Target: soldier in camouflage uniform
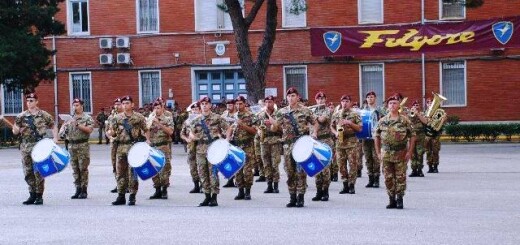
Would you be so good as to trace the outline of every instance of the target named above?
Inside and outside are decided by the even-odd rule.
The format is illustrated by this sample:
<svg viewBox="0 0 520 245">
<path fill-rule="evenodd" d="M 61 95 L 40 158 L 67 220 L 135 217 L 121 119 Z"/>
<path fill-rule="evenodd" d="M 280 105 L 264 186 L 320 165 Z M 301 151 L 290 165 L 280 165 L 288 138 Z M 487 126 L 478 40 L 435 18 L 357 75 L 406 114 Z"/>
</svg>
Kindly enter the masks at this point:
<svg viewBox="0 0 520 245">
<path fill-rule="evenodd" d="M 105 113 L 105 109 L 101 107 L 101 111 L 97 114 L 96 119 L 96 121 L 99 127 L 98 134 L 98 144 L 102 144 L 103 135 L 103 131 L 106 131 L 106 128 L 105 122 L 106 122 L 108 117 Z M 107 145 L 109 140 L 108 137 L 106 136 L 106 132 L 105 133 L 105 140 Z"/>
<path fill-rule="evenodd" d="M 412 129 L 416 135 L 416 140 L 411 162 L 412 173 L 408 177 L 424 177 L 423 170 L 422 172 L 423 166 L 423 158 L 425 151 L 425 126 L 427 122 L 427 119 L 421 109 L 419 102 L 416 99 L 413 103 L 408 116 L 412 124 Z"/>
<path fill-rule="evenodd" d="M 197 144 L 196 157 L 199 175 L 205 195 L 205 199 L 198 206 L 218 206 L 217 197 L 219 193 L 219 180 L 217 168 L 209 163 L 207 159 L 207 151 L 210 144 L 215 140 L 220 138 L 224 138 L 223 132 L 227 130 L 228 126 L 227 122 L 219 115 L 211 112 L 211 98 L 205 97 L 200 100 L 201 111 L 201 115 L 193 120 L 190 125 L 190 134 L 189 138 Z"/>
<path fill-rule="evenodd" d="M 320 91 L 315 96 L 315 100 L 317 105 L 314 111 L 314 115 L 316 119 L 319 126 L 318 130 L 316 134 L 319 141 L 328 145 L 331 149 L 335 146 L 332 137 L 332 133 L 330 127 L 332 112 L 326 105 L 326 95 Z M 316 196 L 312 198 L 312 201 L 328 201 L 329 197 L 329 188 L 331 180 L 330 163 L 319 173 L 315 177 L 316 188 L 317 190 Z"/>
<path fill-rule="evenodd" d="M 111 161 L 113 169 L 113 173 L 115 178 L 116 183 L 116 187 L 112 190 L 111 189 L 111 193 L 117 193 L 117 180 L 116 167 L 116 163 L 117 157 L 116 159 L 117 148 L 118 144 L 112 136 L 108 136 L 110 140 L 111 144 Z M 116 116 L 118 113 L 122 113 L 123 111 L 120 98 L 116 98 L 114 101 L 113 109 L 107 120 L 106 125 L 106 129 L 107 131 L 111 128 L 114 123 Z"/>
<path fill-rule="evenodd" d="M 307 176 L 303 169 L 295 162 L 291 155 L 295 141 L 301 136 L 310 134 L 310 128 L 309 124 L 313 125 L 314 129 L 313 137 L 316 138 L 316 134 L 318 127 L 316 120 L 311 110 L 304 106 L 299 104 L 300 96 L 297 90 L 293 86 L 286 91 L 287 106 L 277 111 L 274 118 L 270 118 L 272 131 L 282 131 L 282 142 L 284 142 L 284 158 L 285 170 L 288 178 L 287 183 L 290 196 L 290 201 L 285 207 L 304 207 L 304 197 L 307 187 L 306 178 Z"/>
<path fill-rule="evenodd" d="M 259 141 L 261 149 L 261 155 L 264 169 L 264 173 L 268 182 L 267 183 L 267 188 L 263 193 L 279 193 L 279 187 L 278 187 L 280 178 L 279 165 L 281 160 L 282 150 L 281 138 L 282 134 L 281 132 L 273 132 L 271 129 L 271 124 L 269 119 L 273 117 L 276 111 L 274 105 L 275 105 L 273 96 L 268 96 L 264 99 L 265 109 L 258 114 L 256 126 L 259 137 Z"/>
<path fill-rule="evenodd" d="M 138 183 L 137 176 L 129 165 L 128 162 L 128 152 L 134 143 L 148 140 L 149 136 L 145 117 L 141 114 L 133 111 L 134 104 L 132 98 L 129 96 L 123 96 L 121 100 L 124 112 L 117 115 L 110 129 L 107 131 L 108 135 L 114 137 L 118 145 L 117 148 L 117 154 L 116 171 L 118 195 L 116 201 L 112 202 L 112 205 L 122 205 L 126 204 L 126 199 L 125 195 L 127 188 L 130 193 L 128 205 L 135 206 L 136 198 L 136 194 L 138 190 Z"/>
<path fill-rule="evenodd" d="M 167 189 L 170 185 L 169 178 L 171 174 L 171 146 L 172 138 L 171 136 L 174 132 L 174 125 L 173 118 L 166 115 L 164 105 L 161 100 L 156 100 L 153 104 L 153 112 L 155 113 L 155 117 L 149 130 L 150 146 L 162 151 L 165 156 L 165 162 L 161 171 L 152 178 L 155 192 L 149 199 L 168 199 Z"/>
<path fill-rule="evenodd" d="M 336 155 L 340 170 L 341 176 L 343 183 L 343 189 L 338 193 L 343 194 L 355 194 L 355 185 L 357 176 L 358 158 L 358 140 L 355 135 L 356 132 L 360 132 L 362 129 L 362 123 L 359 115 L 351 109 L 351 97 L 347 95 L 343 95 L 341 98 L 341 108 L 332 116 L 331 129 L 338 139 L 336 142 Z M 338 128 L 343 128 L 343 132 L 338 132 Z M 347 159 L 348 161 L 348 170 L 347 167 Z"/>
<path fill-rule="evenodd" d="M 20 147 L 22 155 L 22 162 L 25 179 L 29 187 L 30 197 L 22 204 L 27 205 L 34 204 L 39 205 L 43 204 L 44 179 L 38 172 L 33 170 L 33 162 L 31 156 L 31 152 L 36 143 L 46 135 L 47 128 L 52 128 L 54 142 L 58 142 L 58 130 L 51 115 L 45 111 L 41 110 L 37 107 L 38 103 L 38 96 L 34 93 L 30 93 L 25 96 L 26 100 L 27 110 L 20 113 L 16 118 L 12 129 L 13 135 L 21 135 L 21 140 Z"/>
<path fill-rule="evenodd" d="M 360 139 L 358 139 L 357 149 L 358 153 L 358 159 L 357 174 L 357 178 L 363 177 L 362 176 L 363 162 L 363 158 L 364 152 L 363 154 L 362 140 Z M 360 111 L 358 102 L 355 102 L 355 100 L 352 104 L 352 110 L 359 114 L 360 114 L 359 111 Z"/>
<path fill-rule="evenodd" d="M 189 117 L 184 121 L 180 137 L 186 142 L 187 146 L 187 155 L 188 153 L 187 161 L 189 165 L 191 178 L 194 184 L 194 188 L 188 192 L 190 193 L 201 193 L 200 182 L 196 159 L 196 147 L 197 147 L 196 143 L 189 138 L 190 130 L 190 126 L 191 120 L 197 116 L 200 112 L 200 103 L 195 103 L 191 105 L 191 113 Z"/>
<path fill-rule="evenodd" d="M 334 134 L 332 134 L 332 138 L 333 140 L 334 146 L 332 149 L 333 153 L 331 162 L 330 167 L 331 177 L 331 181 L 336 182 L 338 181 L 338 177 L 339 167 L 337 163 L 336 152 L 336 138 Z M 329 102 L 328 105 L 329 110 L 334 114 L 335 110 L 334 104 L 331 102 Z"/>
<path fill-rule="evenodd" d="M 90 153 L 89 140 L 90 134 L 93 130 L 94 121 L 90 115 L 84 113 L 84 101 L 78 98 L 73 100 L 72 105 L 74 110 L 73 119 L 63 124 L 60 130 L 59 134 L 68 140 L 70 144 L 68 148 L 70 155 L 70 163 L 73 170 L 74 184 L 76 188 L 76 192 L 70 199 L 86 199 L 88 194 L 87 193 L 89 178 Z"/>
<path fill-rule="evenodd" d="M 375 149 L 374 142 L 374 139 L 362 139 L 362 146 L 364 154 L 366 161 L 367 174 L 369 177 L 369 183 L 364 187 L 371 188 L 379 188 L 380 182 L 381 164 L 377 156 Z M 377 107 L 376 102 L 376 92 L 371 91 L 366 94 L 365 98 L 367 103 L 365 105 L 362 109 L 370 111 L 376 114 L 377 121 L 384 116 L 382 107 Z"/>
<path fill-rule="evenodd" d="M 221 115 L 221 117 L 227 120 L 230 120 L 236 112 L 235 103 L 234 99 L 231 99 L 226 101 L 226 109 Z M 230 177 L 227 182 L 223 187 L 226 188 L 232 187 L 236 187 L 234 181 L 234 177 Z"/>
<path fill-rule="evenodd" d="M 238 194 L 235 198 L 235 200 L 251 200 L 251 194 L 250 192 L 254 177 L 253 175 L 254 161 L 254 138 L 256 134 L 256 129 L 253 125 L 254 121 L 254 115 L 245 107 L 246 99 L 242 96 L 238 96 L 235 100 L 235 106 L 238 110 L 236 114 L 236 120 L 232 126 L 227 129 L 227 138 L 231 144 L 241 148 L 246 154 L 246 159 L 242 167 L 235 175 L 235 180 L 239 190 Z"/>
<path fill-rule="evenodd" d="M 428 130 L 428 134 L 425 138 L 425 146 L 426 150 L 427 162 L 429 168 L 428 173 L 438 173 L 439 157 L 439 153 L 441 149 L 441 144 L 440 139 L 442 128 L 438 131 L 432 130 Z M 427 109 L 432 105 L 432 99 L 428 97 L 427 101 Z M 441 119 L 441 125 L 443 125 L 447 118 L 447 113 Z M 428 118 L 428 122 L 432 119 Z"/>
<path fill-rule="evenodd" d="M 402 209 L 404 207 L 403 202 L 403 198 L 406 188 L 406 176 L 407 162 L 413 153 L 415 141 L 415 133 L 412 129 L 411 121 L 406 116 L 399 114 L 399 99 L 396 94 L 387 99 L 389 113 L 379 121 L 375 134 L 375 146 L 378 157 L 383 161 L 383 169 L 387 191 L 389 198 L 389 204 L 385 207 L 389 209 L 394 208 Z M 407 148 L 408 140 L 409 143 Z"/>
</svg>

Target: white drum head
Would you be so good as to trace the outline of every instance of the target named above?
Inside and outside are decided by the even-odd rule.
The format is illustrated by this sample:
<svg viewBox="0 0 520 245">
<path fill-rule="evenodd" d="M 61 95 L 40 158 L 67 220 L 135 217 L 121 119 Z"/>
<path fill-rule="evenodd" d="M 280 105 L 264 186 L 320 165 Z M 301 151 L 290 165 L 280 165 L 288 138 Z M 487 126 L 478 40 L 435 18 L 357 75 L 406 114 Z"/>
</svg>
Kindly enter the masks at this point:
<svg viewBox="0 0 520 245">
<path fill-rule="evenodd" d="M 45 138 L 47 139 L 43 139 L 36 143 L 31 152 L 31 157 L 34 162 L 40 162 L 48 158 L 53 151 L 53 150 L 56 145 L 53 140 L 49 139 Z"/>
<path fill-rule="evenodd" d="M 227 158 L 230 146 L 229 142 L 223 139 L 219 139 L 210 144 L 207 151 L 207 158 L 210 163 L 214 165 L 217 164 L 221 163 L 223 160 Z"/>
<path fill-rule="evenodd" d="M 138 142 L 133 145 L 130 149 L 128 153 L 128 162 L 131 167 L 139 167 L 143 165 L 148 159 L 150 155 L 150 148 L 151 148 L 147 143 L 143 142 Z"/>
<path fill-rule="evenodd" d="M 297 162 L 302 162 L 306 160 L 310 157 L 313 152 L 314 146 L 314 139 L 310 136 L 307 135 L 300 137 L 295 143 L 293 147 L 292 154 L 293 159 Z"/>
</svg>

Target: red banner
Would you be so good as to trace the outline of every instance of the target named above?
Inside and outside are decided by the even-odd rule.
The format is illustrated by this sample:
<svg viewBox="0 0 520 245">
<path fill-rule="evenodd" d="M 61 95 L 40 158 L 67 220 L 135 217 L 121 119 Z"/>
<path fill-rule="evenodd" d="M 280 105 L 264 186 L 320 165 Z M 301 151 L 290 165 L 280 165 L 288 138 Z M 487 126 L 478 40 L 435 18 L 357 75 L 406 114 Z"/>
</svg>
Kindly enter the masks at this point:
<svg viewBox="0 0 520 245">
<path fill-rule="evenodd" d="M 513 47 L 520 47 L 520 16 L 486 20 L 455 22 L 443 22 L 437 23 L 373 26 L 365 26 L 338 28 L 311 28 L 311 52 L 313 56 L 360 56 L 406 54 L 415 54 L 436 52 L 457 51 Z"/>
</svg>

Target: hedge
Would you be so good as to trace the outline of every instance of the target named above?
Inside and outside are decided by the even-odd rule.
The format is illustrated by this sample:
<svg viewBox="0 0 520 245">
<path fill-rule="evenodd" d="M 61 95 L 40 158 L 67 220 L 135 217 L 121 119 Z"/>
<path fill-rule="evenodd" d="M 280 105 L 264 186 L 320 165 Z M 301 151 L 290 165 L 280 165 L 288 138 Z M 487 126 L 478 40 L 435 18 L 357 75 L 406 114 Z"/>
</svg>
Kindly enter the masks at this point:
<svg viewBox="0 0 520 245">
<path fill-rule="evenodd" d="M 463 124 L 445 125 L 444 130 L 445 133 L 450 136 L 450 140 L 454 142 L 461 141 L 459 140 L 463 139 L 470 142 L 480 139 L 483 141 L 492 142 L 496 141 L 497 137 L 503 135 L 507 141 L 511 141 L 513 135 L 520 135 L 520 123 L 512 123 L 508 124 Z"/>
</svg>

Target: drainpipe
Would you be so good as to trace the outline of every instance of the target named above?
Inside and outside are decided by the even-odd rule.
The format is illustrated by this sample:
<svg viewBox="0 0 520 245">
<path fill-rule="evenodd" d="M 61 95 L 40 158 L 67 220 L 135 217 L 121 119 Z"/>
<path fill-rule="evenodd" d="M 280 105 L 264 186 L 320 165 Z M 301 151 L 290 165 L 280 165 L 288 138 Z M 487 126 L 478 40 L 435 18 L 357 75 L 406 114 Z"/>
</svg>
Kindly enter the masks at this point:
<svg viewBox="0 0 520 245">
<path fill-rule="evenodd" d="M 59 119 L 58 114 L 58 84 L 57 67 L 57 63 L 56 46 L 56 42 L 55 35 L 53 35 L 52 38 L 52 48 L 54 53 L 53 56 L 53 72 L 55 73 L 54 84 L 54 104 L 55 124 L 57 125 Z"/>
<path fill-rule="evenodd" d="M 422 82 L 422 108 L 425 108 L 425 96 L 426 90 L 425 85 L 426 87 L 425 64 L 425 54 L 423 53 L 422 52 L 421 56 Z M 425 20 L 425 1 L 423 0 L 421 0 L 421 26 L 424 26 Z"/>
</svg>

